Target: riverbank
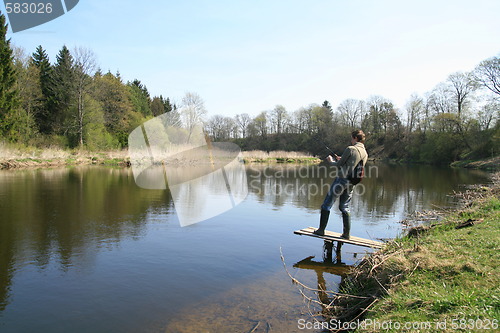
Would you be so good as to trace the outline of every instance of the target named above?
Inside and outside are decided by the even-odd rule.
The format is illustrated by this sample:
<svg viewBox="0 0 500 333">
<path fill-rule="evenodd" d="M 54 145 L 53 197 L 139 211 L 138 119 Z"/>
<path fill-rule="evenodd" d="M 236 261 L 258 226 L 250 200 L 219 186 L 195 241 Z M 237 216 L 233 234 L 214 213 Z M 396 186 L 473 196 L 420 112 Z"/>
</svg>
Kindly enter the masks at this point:
<svg viewBox="0 0 500 333">
<path fill-rule="evenodd" d="M 80 165 L 98 165 L 121 166 L 130 166 L 130 161 L 127 150 L 120 150 L 105 152 L 94 152 L 83 150 L 66 150 L 55 148 L 48 148 L 42 149 L 31 147 L 20 147 L 22 146 L 11 147 L 7 145 L 0 145 L 0 169 L 36 168 L 53 167 L 73 166 Z"/>
<path fill-rule="evenodd" d="M 243 159 L 244 163 L 291 163 L 314 164 L 318 164 L 322 160 L 307 153 L 301 152 L 277 151 L 272 151 L 268 152 L 259 150 L 254 150 L 252 151 L 242 151 Z"/>
<path fill-rule="evenodd" d="M 496 171 L 500 170 L 500 156 L 496 156 L 491 158 L 479 160 L 467 160 L 454 162 L 450 165 L 453 167 L 476 169 L 489 170 Z"/>
<path fill-rule="evenodd" d="M 56 167 L 82 165 L 130 166 L 130 159 L 128 155 L 128 150 L 120 150 L 104 152 L 94 152 L 83 150 L 66 150 L 55 148 L 38 149 L 40 148 L 0 145 L 0 169 L 34 168 L 45 167 Z M 306 153 L 298 152 L 275 151 L 271 152 L 259 151 L 242 151 L 244 163 L 287 163 L 310 164 L 318 164 L 322 160 Z"/>
<path fill-rule="evenodd" d="M 95 152 L 77 149 L 72 150 L 56 148 L 44 148 L 44 149 L 19 145 L 11 145 L 0 142 L 0 169 L 55 167 L 82 165 L 130 166 L 130 160 L 127 149 L 102 152 Z M 243 151 L 242 154 L 244 163 L 249 164 L 256 163 L 260 164 L 275 163 L 306 164 L 318 164 L 323 161 L 319 158 L 303 152 L 277 151 L 272 151 L 268 152 L 259 150 Z M 458 161 L 451 164 L 452 167 L 487 170 L 492 171 L 500 170 L 500 156 L 483 160 Z M 376 157 L 370 157 L 368 161 L 377 162 L 391 162 L 392 160 L 386 159 L 382 159 L 374 155 Z"/>
<path fill-rule="evenodd" d="M 486 186 L 478 186 L 460 195 L 463 208 L 446 213 L 440 221 L 424 227 L 420 226 L 410 230 L 409 235 L 391 242 L 387 248 L 365 258 L 351 274 L 345 279 L 341 287 L 342 293 L 365 298 L 339 297 L 333 309 L 330 313 L 331 317 L 342 321 L 358 332 L 364 331 L 377 332 L 397 332 L 438 331 L 442 332 L 473 331 L 484 329 L 496 330 L 500 316 L 500 256 L 498 252 L 500 241 L 500 172 L 493 175 L 493 184 Z"/>
</svg>

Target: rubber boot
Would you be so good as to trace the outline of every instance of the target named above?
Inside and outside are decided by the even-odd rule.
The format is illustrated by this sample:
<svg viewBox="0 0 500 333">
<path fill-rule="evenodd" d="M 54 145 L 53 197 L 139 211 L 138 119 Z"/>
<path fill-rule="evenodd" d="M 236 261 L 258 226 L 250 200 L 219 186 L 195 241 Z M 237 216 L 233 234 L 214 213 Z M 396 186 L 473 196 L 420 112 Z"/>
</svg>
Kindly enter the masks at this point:
<svg viewBox="0 0 500 333">
<path fill-rule="evenodd" d="M 349 239 L 350 237 L 350 226 L 351 228 L 350 214 L 348 213 L 342 213 L 343 225 L 343 234 L 340 236 L 345 239 Z"/>
<path fill-rule="evenodd" d="M 320 221 L 320 225 L 318 229 L 313 232 L 314 234 L 322 236 L 324 235 L 324 232 L 327 225 L 330 213 L 330 211 L 326 210 L 321 210 Z"/>
</svg>

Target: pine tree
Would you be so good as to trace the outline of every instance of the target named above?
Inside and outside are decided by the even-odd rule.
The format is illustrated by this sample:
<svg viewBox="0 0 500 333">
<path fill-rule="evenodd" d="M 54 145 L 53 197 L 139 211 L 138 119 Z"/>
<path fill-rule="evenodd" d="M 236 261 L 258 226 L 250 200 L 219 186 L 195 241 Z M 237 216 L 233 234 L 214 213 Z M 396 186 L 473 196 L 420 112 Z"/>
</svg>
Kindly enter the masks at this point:
<svg viewBox="0 0 500 333">
<path fill-rule="evenodd" d="M 173 110 L 173 107 L 171 103 L 169 97 L 168 99 L 168 96 L 166 100 L 164 100 L 164 104 L 165 112 L 169 112 Z"/>
<path fill-rule="evenodd" d="M 53 69 L 51 76 L 50 94 L 52 99 L 50 104 L 49 115 L 49 121 L 51 125 L 53 133 L 60 134 L 67 134 L 70 129 L 70 125 L 68 124 L 70 109 L 75 103 L 75 82 L 74 77 L 73 58 L 66 46 L 62 48 L 56 57 L 56 63 Z"/>
<path fill-rule="evenodd" d="M 140 112 L 143 116 L 147 117 L 152 115 L 151 106 L 151 102 L 150 95 L 147 89 L 139 80 L 135 79 L 134 81 L 126 83 L 131 93 L 131 101 L 134 106 L 135 111 Z"/>
<path fill-rule="evenodd" d="M 7 27 L 4 15 L 0 13 L 0 131 L 7 135 L 11 128 L 14 120 L 13 115 L 18 104 L 18 92 L 15 86 L 16 80 L 16 75 L 13 62 L 12 50 L 10 46 L 10 39 L 6 39 Z"/>
<path fill-rule="evenodd" d="M 155 97 L 152 99 L 151 106 L 151 110 L 154 117 L 161 115 L 166 112 L 165 111 L 164 104 L 162 96 L 160 94 L 160 97 Z"/>
<path fill-rule="evenodd" d="M 52 84 L 51 79 L 53 69 L 50 63 L 48 55 L 40 44 L 32 55 L 32 61 L 39 71 L 40 84 L 42 92 L 42 97 L 40 109 L 36 114 L 36 120 L 40 132 L 44 134 L 49 134 L 52 128 L 49 116 L 50 115 L 49 111 L 53 103 L 51 87 Z"/>
</svg>

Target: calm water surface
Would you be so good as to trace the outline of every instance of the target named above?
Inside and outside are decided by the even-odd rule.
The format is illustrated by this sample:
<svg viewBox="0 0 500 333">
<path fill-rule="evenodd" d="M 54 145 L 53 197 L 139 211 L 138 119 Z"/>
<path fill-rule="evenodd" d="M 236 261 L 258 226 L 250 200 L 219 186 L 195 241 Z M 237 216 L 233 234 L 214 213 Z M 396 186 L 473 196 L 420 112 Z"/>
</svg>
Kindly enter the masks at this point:
<svg viewBox="0 0 500 333">
<path fill-rule="evenodd" d="M 319 209 L 331 179 L 317 166 L 247 166 L 247 175 L 250 193 L 245 201 L 232 210 L 204 222 L 181 228 L 169 192 L 143 189 L 136 186 L 130 169 L 90 167 L 43 170 L 0 171 L 0 332 L 247 332 L 260 322 L 257 332 L 264 332 L 270 328 L 277 332 L 298 332 L 297 319 L 308 319 L 307 310 L 297 289 L 286 275 L 280 257 L 281 246 L 289 272 L 312 288 L 321 283 L 334 290 L 341 279 L 341 270 L 326 268 L 316 269 L 322 258 L 322 242 L 317 239 L 293 235 L 294 230 L 318 224 Z M 422 166 L 398 166 L 378 165 L 378 173 L 363 181 L 364 193 L 354 195 L 352 206 L 352 235 L 368 238 L 391 238 L 401 232 L 400 220 L 413 211 L 454 205 L 450 193 L 468 184 L 488 182 L 484 172 Z M 342 250 L 342 263 L 354 265 L 367 250 L 345 244 Z M 341 232 L 341 216 L 336 206 L 327 229 Z M 309 264 L 295 264 L 314 255 Z M 194 201 L 193 210 L 199 209 Z"/>
</svg>

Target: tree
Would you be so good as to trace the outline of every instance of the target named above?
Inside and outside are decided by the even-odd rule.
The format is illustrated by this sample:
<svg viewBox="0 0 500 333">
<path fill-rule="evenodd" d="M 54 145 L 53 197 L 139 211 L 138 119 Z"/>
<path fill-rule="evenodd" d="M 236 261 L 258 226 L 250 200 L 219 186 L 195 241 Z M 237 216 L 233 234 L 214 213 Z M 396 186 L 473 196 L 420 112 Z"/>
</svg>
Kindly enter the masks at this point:
<svg viewBox="0 0 500 333">
<path fill-rule="evenodd" d="M 36 133 L 36 117 L 41 111 L 43 100 L 43 96 L 40 84 L 40 72 L 38 68 L 34 63 L 31 58 L 25 54 L 24 50 L 20 48 L 16 48 L 14 51 L 14 64 L 16 68 L 17 77 L 16 84 L 19 95 L 20 106 L 16 112 L 17 115 L 15 128 L 18 133 L 18 138 L 25 142 Z"/>
<path fill-rule="evenodd" d="M 67 134 L 71 127 L 68 123 L 70 110 L 70 107 L 75 106 L 75 94 L 76 88 L 75 84 L 74 61 L 70 52 L 66 46 L 63 46 L 56 57 L 56 63 L 52 72 L 51 85 L 51 105 L 49 117 L 49 121 L 51 125 L 52 132 L 58 134 Z"/>
<path fill-rule="evenodd" d="M 500 57 L 495 57 L 482 61 L 475 69 L 473 73 L 474 77 L 478 82 L 491 91 L 496 94 L 500 96 Z"/>
<path fill-rule="evenodd" d="M 12 50 L 10 46 L 10 39 L 6 39 L 7 27 L 4 15 L 0 13 L 0 131 L 9 136 L 14 122 L 12 113 L 15 111 L 19 104 L 18 95 L 18 91 L 16 88 L 16 75 L 13 60 Z"/>
<path fill-rule="evenodd" d="M 257 116 L 253 119 L 251 124 L 254 128 L 256 132 L 256 134 L 264 138 L 266 137 L 268 132 L 267 123 L 267 112 L 263 111 Z"/>
<path fill-rule="evenodd" d="M 86 93 L 83 97 L 85 106 L 83 135 L 84 135 L 85 146 L 91 150 L 98 150 L 115 149 L 120 146 L 119 140 L 109 133 L 105 126 L 104 113 L 100 103 L 89 95 Z"/>
<path fill-rule="evenodd" d="M 424 101 L 419 95 L 413 94 L 410 99 L 406 104 L 407 120 L 407 130 L 408 134 L 414 131 L 415 128 L 420 126 L 419 122 L 422 117 L 424 110 Z"/>
<path fill-rule="evenodd" d="M 234 132 L 235 124 L 232 118 L 219 115 L 213 115 L 209 120 L 206 125 L 208 133 L 214 141 L 222 141 L 227 140 L 234 136 Z"/>
<path fill-rule="evenodd" d="M 235 121 L 241 132 L 243 138 L 245 138 L 247 135 L 247 130 L 249 123 L 250 125 L 251 120 L 250 116 L 246 113 L 241 114 L 237 115 L 236 114 Z"/>
<path fill-rule="evenodd" d="M 278 134 L 281 134 L 285 125 L 287 117 L 287 112 L 285 108 L 281 105 L 276 105 L 274 109 L 270 112 L 270 117 L 272 129 L 272 132 L 274 132 Z"/>
<path fill-rule="evenodd" d="M 331 133 L 333 129 L 333 111 L 326 107 L 320 106 L 316 104 L 310 105 L 311 120 L 310 118 L 311 124 L 311 128 L 314 133 L 323 138 L 327 137 L 328 133 Z"/>
<path fill-rule="evenodd" d="M 310 105 L 309 107 L 303 107 L 298 110 L 294 112 L 294 129 L 299 133 L 305 132 L 306 133 L 310 135 L 312 132 L 313 113 L 312 112 L 314 105 Z"/>
<path fill-rule="evenodd" d="M 399 118 L 392 102 L 380 96 L 373 96 L 368 99 L 369 110 L 367 116 L 363 120 L 363 127 L 366 131 L 378 136 L 379 140 L 379 145 L 383 143 L 392 128 L 400 130 L 401 124 Z"/>
<path fill-rule="evenodd" d="M 39 82 L 42 94 L 38 111 L 35 115 L 35 119 L 39 130 L 42 134 L 49 134 L 51 130 L 51 123 L 49 117 L 50 100 L 52 95 L 51 88 L 52 67 L 48 56 L 45 50 L 44 50 L 40 44 L 32 55 L 32 62 L 38 70 L 39 74 Z"/>
<path fill-rule="evenodd" d="M 189 133 L 187 140 L 187 143 L 189 143 L 195 127 L 201 124 L 205 115 L 206 115 L 207 111 L 205 107 L 204 102 L 198 94 L 190 92 L 187 92 L 182 100 L 182 105 L 180 113 L 184 124 Z"/>
<path fill-rule="evenodd" d="M 139 80 L 135 79 L 127 84 L 129 88 L 131 93 L 130 95 L 131 101 L 134 107 L 135 111 L 139 112 L 145 117 L 152 116 L 151 106 L 151 102 L 150 95 L 146 87 Z"/>
<path fill-rule="evenodd" d="M 170 99 L 167 96 L 167 99 L 163 99 L 163 98 L 160 94 L 160 98 L 162 98 L 164 104 L 165 112 L 170 112 L 178 109 L 176 105 L 171 103 Z"/>
<path fill-rule="evenodd" d="M 435 115 L 443 113 L 452 113 L 453 109 L 452 94 L 450 91 L 450 87 L 443 83 L 439 83 L 427 96 L 427 103 L 428 107 L 431 112 L 430 116 L 433 114 Z"/>
<path fill-rule="evenodd" d="M 80 147 L 83 147 L 85 121 L 86 117 L 85 116 L 86 111 L 85 106 L 85 95 L 88 94 L 92 83 L 92 76 L 96 70 L 96 65 L 95 56 L 92 51 L 82 48 L 75 48 L 74 53 L 74 74 L 77 102 L 77 111 L 75 116 L 77 129 L 78 143 Z"/>
<path fill-rule="evenodd" d="M 155 97 L 152 99 L 151 106 L 151 110 L 154 117 L 158 116 L 166 112 L 165 105 L 162 97 L 161 96 L 159 97 Z"/>
<path fill-rule="evenodd" d="M 450 82 L 452 89 L 452 93 L 457 107 L 457 111 L 459 119 L 461 119 L 463 110 L 467 103 L 471 93 L 476 89 L 475 83 L 471 75 L 461 72 L 457 72 L 452 74 L 448 78 L 448 82 Z"/>
<path fill-rule="evenodd" d="M 493 127 L 500 117 L 500 98 L 489 98 L 485 104 L 481 108 L 478 112 L 477 119 L 481 127 L 481 129 L 486 131 Z"/>
<path fill-rule="evenodd" d="M 337 108 L 338 111 L 342 120 L 343 125 L 353 129 L 360 126 L 361 118 L 365 111 L 365 105 L 364 101 L 353 99 L 347 99 L 340 103 L 340 104 Z"/>
<path fill-rule="evenodd" d="M 95 86 L 94 93 L 96 100 L 100 103 L 103 113 L 104 123 L 108 131 L 117 137 L 122 147 L 126 146 L 130 130 L 134 129 L 140 122 L 142 118 L 140 114 L 134 111 L 130 96 L 130 89 L 122 83 L 121 79 L 108 72 L 103 76 L 95 75 L 94 81 Z"/>
<path fill-rule="evenodd" d="M 325 100 L 322 105 L 322 107 L 328 109 L 329 111 L 333 111 L 333 109 L 330 102 L 327 100 Z"/>
</svg>

